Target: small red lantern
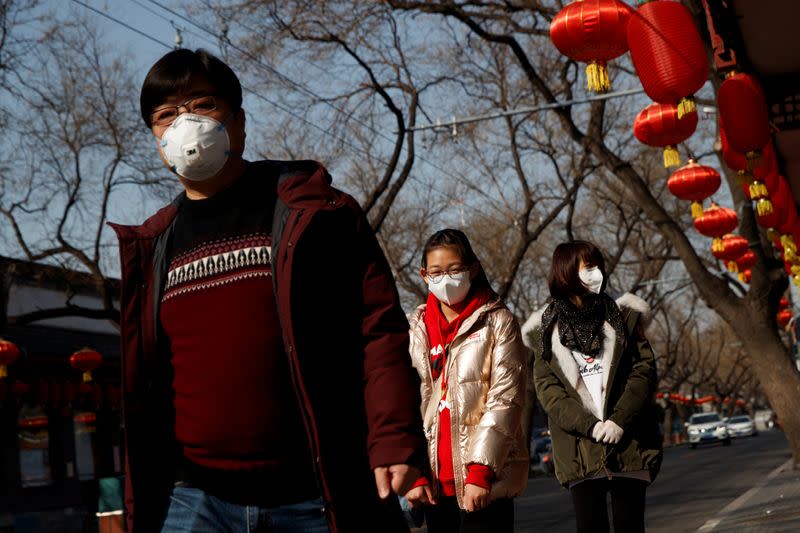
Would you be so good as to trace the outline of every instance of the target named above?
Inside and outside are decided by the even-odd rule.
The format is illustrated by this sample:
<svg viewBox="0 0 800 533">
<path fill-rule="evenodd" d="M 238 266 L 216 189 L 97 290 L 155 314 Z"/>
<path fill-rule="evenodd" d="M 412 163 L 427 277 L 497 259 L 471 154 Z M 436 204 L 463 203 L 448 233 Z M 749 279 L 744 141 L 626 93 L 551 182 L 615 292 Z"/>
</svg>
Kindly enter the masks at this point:
<svg viewBox="0 0 800 533">
<path fill-rule="evenodd" d="M 670 177 L 667 184 L 670 191 L 673 195 L 683 200 L 691 201 L 692 215 L 695 219 L 703 215 L 702 201 L 716 192 L 721 184 L 721 178 L 719 173 L 711 167 L 697 164 L 694 160 L 689 160 L 688 164 L 674 172 Z"/>
<path fill-rule="evenodd" d="M 91 371 L 99 367 L 103 363 L 103 358 L 101 354 L 88 348 L 84 348 L 72 354 L 70 358 L 70 364 L 75 368 L 83 372 L 83 382 L 87 383 L 92 381 Z"/>
<path fill-rule="evenodd" d="M 634 134 L 639 141 L 646 145 L 664 148 L 664 167 L 680 166 L 680 156 L 676 146 L 689 138 L 696 129 L 698 121 L 697 112 L 689 112 L 683 119 L 679 120 L 677 106 L 669 104 L 653 103 L 639 113 L 634 122 Z"/>
<path fill-rule="evenodd" d="M 0 379 L 4 378 L 8 376 L 7 366 L 14 363 L 20 357 L 20 350 L 15 344 L 10 341 L 0 338 Z"/>
<path fill-rule="evenodd" d="M 785 309 L 777 312 L 777 321 L 780 325 L 780 326 L 785 328 L 791 320 L 793 315 L 790 309 Z"/>
<path fill-rule="evenodd" d="M 777 177 L 777 162 L 771 142 L 763 146 L 761 151 L 763 164 L 754 168 L 745 155 L 735 150 L 728 139 L 728 133 L 720 122 L 720 136 L 723 159 L 728 167 L 737 171 L 739 181 L 745 189 L 747 198 L 756 202 L 756 211 L 760 214 L 769 214 L 772 209 L 769 193 L 776 185 Z"/>
<path fill-rule="evenodd" d="M 587 85 L 590 90 L 597 92 L 607 92 L 611 87 L 605 63 L 628 52 L 627 30 L 631 9 L 627 4 L 618 0 L 578 0 L 564 7 L 554 18 L 550 27 L 551 39 L 559 52 L 576 61 L 588 63 L 586 70 L 587 74 Z"/>
<path fill-rule="evenodd" d="M 752 267 L 756 264 L 757 260 L 757 256 L 753 250 L 748 249 L 744 254 L 734 260 L 733 262 L 736 268 L 734 271 L 739 273 L 739 277 L 740 281 L 745 282 L 745 277 L 744 272 Z"/>
<path fill-rule="evenodd" d="M 735 211 L 731 209 L 718 206 L 716 203 L 712 202 L 711 206 L 704 211 L 703 215 L 694 220 L 694 225 L 698 232 L 705 236 L 713 238 L 712 245 L 712 251 L 722 249 L 722 236 L 735 230 L 738 225 L 738 217 Z"/>
<path fill-rule="evenodd" d="M 33 417 L 29 417 L 23 418 L 19 421 L 18 425 L 20 429 L 25 430 L 38 430 L 43 429 L 48 427 L 49 421 L 47 416 L 37 416 Z"/>
<path fill-rule="evenodd" d="M 741 236 L 733 234 L 726 234 L 721 240 L 721 245 L 715 249 L 712 245 L 712 254 L 718 259 L 725 262 L 730 272 L 737 272 L 737 268 L 735 260 L 748 251 L 749 245 L 747 239 Z"/>
<path fill-rule="evenodd" d="M 740 279 L 746 284 L 750 284 L 750 283 L 752 279 L 752 272 L 749 268 L 742 273 L 742 277 Z"/>
<path fill-rule="evenodd" d="M 783 296 L 780 300 L 779 302 L 778 309 L 781 310 L 786 309 L 789 307 L 790 303 L 787 297 Z"/>
<path fill-rule="evenodd" d="M 636 71 L 648 96 L 656 102 L 677 105 L 679 118 L 696 109 L 693 96 L 706 82 L 709 76 L 709 65 L 705 47 L 690 11 L 679 2 L 661 0 L 643 4 L 632 14 L 628 27 L 628 42 Z"/>
<path fill-rule="evenodd" d="M 718 108 L 721 125 L 726 133 L 728 141 L 735 151 L 745 154 L 748 164 L 747 168 L 753 168 L 762 148 L 770 142 L 770 133 L 769 118 L 765 95 L 758 81 L 752 75 L 741 73 L 731 73 L 721 85 L 718 92 Z"/>
</svg>

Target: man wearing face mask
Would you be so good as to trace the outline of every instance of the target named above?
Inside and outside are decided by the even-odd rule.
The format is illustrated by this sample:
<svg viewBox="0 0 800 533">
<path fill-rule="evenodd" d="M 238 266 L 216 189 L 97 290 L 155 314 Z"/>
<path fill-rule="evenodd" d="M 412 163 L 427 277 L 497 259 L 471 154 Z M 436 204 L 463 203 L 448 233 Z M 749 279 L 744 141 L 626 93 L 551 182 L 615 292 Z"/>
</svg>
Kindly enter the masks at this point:
<svg viewBox="0 0 800 533">
<path fill-rule="evenodd" d="M 148 72 L 141 91 L 142 117 L 155 136 L 157 152 L 185 189 L 174 201 L 140 226 L 113 225 L 119 238 L 122 269 L 121 321 L 126 457 L 126 507 L 129 532 L 255 530 L 271 527 L 281 531 L 408 531 L 394 493 L 404 494 L 417 478 L 426 452 L 419 411 L 418 379 L 408 360 L 408 328 L 389 267 L 365 217 L 355 200 L 331 186 L 331 178 L 321 165 L 312 161 L 245 161 L 245 121 L 240 83 L 229 67 L 206 51 L 181 49 L 166 54 Z"/>
<path fill-rule="evenodd" d="M 537 395 L 547 415 L 552 441 L 555 471 L 558 480 L 571 491 L 576 514 L 577 532 L 609 532 L 606 497 L 611 496 L 615 532 L 644 532 L 645 489 L 656 477 L 662 460 L 662 445 L 654 399 L 657 383 L 654 353 L 643 333 L 650 309 L 643 300 L 629 293 L 615 300 L 606 295 L 605 261 L 599 249 L 587 241 L 572 241 L 556 246 L 548 280 L 552 302 L 543 310 L 533 315 L 522 328 L 526 343 L 534 352 L 533 376 Z"/>
</svg>

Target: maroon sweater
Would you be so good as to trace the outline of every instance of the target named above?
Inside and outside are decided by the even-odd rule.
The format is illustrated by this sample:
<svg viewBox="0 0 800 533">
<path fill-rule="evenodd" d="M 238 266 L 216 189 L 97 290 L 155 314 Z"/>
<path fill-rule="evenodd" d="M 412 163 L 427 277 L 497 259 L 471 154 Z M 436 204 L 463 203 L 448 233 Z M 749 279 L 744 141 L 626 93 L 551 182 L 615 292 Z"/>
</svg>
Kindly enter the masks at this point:
<svg viewBox="0 0 800 533">
<path fill-rule="evenodd" d="M 264 200 L 276 197 L 274 180 L 264 180 L 249 171 L 229 189 L 209 199 L 185 202 L 178 213 L 170 253 L 167 280 L 161 302 L 161 324 L 169 343 L 174 380 L 175 435 L 183 450 L 185 480 L 231 500 L 249 500 L 267 505 L 278 505 L 308 499 L 318 494 L 313 473 L 311 455 L 289 373 L 273 291 L 271 259 L 272 241 L 270 229 L 272 212 L 264 209 Z"/>
</svg>

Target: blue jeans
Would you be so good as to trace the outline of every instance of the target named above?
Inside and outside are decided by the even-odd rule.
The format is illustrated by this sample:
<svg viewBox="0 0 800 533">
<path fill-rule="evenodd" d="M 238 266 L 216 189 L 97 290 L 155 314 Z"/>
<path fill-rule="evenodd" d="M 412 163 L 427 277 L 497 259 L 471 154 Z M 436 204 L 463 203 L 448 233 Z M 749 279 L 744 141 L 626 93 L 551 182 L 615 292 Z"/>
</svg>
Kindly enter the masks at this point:
<svg viewBox="0 0 800 533">
<path fill-rule="evenodd" d="M 167 515 L 161 530 L 162 533 L 304 533 L 329 533 L 324 511 L 324 506 L 321 498 L 304 502 L 272 508 L 232 504 L 211 495 L 200 489 L 178 482 L 172 489 Z"/>
</svg>

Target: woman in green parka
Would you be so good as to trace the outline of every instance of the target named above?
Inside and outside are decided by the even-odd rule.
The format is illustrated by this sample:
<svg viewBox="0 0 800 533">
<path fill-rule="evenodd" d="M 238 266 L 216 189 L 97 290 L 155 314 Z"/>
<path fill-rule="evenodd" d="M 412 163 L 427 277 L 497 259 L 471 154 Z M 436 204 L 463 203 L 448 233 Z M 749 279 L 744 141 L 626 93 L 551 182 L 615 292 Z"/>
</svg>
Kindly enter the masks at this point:
<svg viewBox="0 0 800 533">
<path fill-rule="evenodd" d="M 649 309 L 643 300 L 629 293 L 616 300 L 606 294 L 605 262 L 599 249 L 585 240 L 561 243 L 555 250 L 548 280 L 552 301 L 543 312 L 535 314 L 522 329 L 534 351 L 534 383 L 537 395 L 549 419 L 556 476 L 561 484 L 570 489 L 576 513 L 577 532 L 609 532 L 606 496 L 611 495 L 614 529 L 615 533 L 644 532 L 645 489 L 654 479 L 661 465 L 662 445 L 654 399 L 657 383 L 654 354 L 644 335 L 644 325 Z"/>
</svg>

